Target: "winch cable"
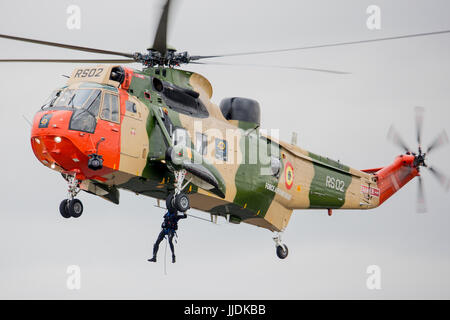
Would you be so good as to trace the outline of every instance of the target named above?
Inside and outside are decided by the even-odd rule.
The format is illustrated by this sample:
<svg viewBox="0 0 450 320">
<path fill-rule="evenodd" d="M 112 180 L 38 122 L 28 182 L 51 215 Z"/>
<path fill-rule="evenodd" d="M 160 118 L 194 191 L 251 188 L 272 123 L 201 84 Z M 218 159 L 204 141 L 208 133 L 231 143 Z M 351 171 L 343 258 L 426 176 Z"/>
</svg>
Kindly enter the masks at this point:
<svg viewBox="0 0 450 320">
<path fill-rule="evenodd" d="M 165 252 L 164 256 L 165 254 L 164 261 L 164 273 L 167 277 L 167 271 L 166 267 L 167 263 L 167 252 L 168 238 L 167 240 L 168 236 L 167 234 L 165 237 L 166 242 L 165 247 Z"/>
</svg>

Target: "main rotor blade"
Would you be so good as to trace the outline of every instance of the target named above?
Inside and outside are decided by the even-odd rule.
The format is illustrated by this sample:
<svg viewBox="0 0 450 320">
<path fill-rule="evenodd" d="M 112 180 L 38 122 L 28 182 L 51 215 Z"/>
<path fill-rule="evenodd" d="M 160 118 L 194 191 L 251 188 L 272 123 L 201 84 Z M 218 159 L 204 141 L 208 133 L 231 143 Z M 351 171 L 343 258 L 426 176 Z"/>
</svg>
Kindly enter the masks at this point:
<svg viewBox="0 0 450 320">
<path fill-rule="evenodd" d="M 106 54 L 122 56 L 132 58 L 135 56 L 131 53 L 128 53 L 99 49 L 87 47 L 77 46 L 59 43 L 40 40 L 33 39 L 14 36 L 2 34 L 0 34 L 0 38 L 3 38 L 13 40 L 33 43 L 43 45 L 57 47 L 74 50 L 81 51 L 89 52 L 93 53 Z"/>
<path fill-rule="evenodd" d="M 167 49 L 167 29 L 169 12 L 170 8 L 171 0 L 167 0 L 164 6 L 163 11 L 161 15 L 159 23 L 154 40 L 153 44 L 152 49 L 159 52 L 163 55 L 166 53 Z"/>
<path fill-rule="evenodd" d="M 425 197 L 422 178 L 419 174 L 418 179 L 418 190 L 417 205 L 416 209 L 418 213 L 423 213 L 427 212 Z"/>
<path fill-rule="evenodd" d="M 410 152 L 411 150 L 406 144 L 397 131 L 394 127 L 395 126 L 391 126 L 388 132 L 388 134 L 387 138 L 391 141 L 397 146 L 398 146 L 407 152 Z"/>
<path fill-rule="evenodd" d="M 450 181 L 448 178 L 448 177 L 438 170 L 432 167 L 428 167 L 429 170 L 433 175 L 439 182 L 443 188 L 447 191 L 449 189 L 450 185 Z"/>
<path fill-rule="evenodd" d="M 433 150 L 435 150 L 440 147 L 448 143 L 449 141 L 449 139 L 445 130 L 443 130 L 434 140 L 429 146 L 427 149 L 426 153 L 428 154 Z"/>
<path fill-rule="evenodd" d="M 421 136 L 422 130 L 423 118 L 424 108 L 422 107 L 416 107 L 415 110 L 416 129 L 416 135 L 419 148 L 421 148 Z"/>
<path fill-rule="evenodd" d="M 0 63 L 6 62 L 10 62 L 15 63 L 15 62 L 36 63 L 100 63 L 117 64 L 134 63 L 137 61 L 130 59 L 0 59 Z"/>
<path fill-rule="evenodd" d="M 253 67 L 272 68 L 285 69 L 298 70 L 302 70 L 320 72 L 330 73 L 337 74 L 350 74 L 352 73 L 341 71 L 331 70 L 327 69 L 311 68 L 304 67 L 286 66 L 269 65 L 255 64 L 240 64 L 232 63 L 210 62 L 197 62 L 193 61 L 195 62 L 189 62 L 192 64 L 211 65 L 232 66 L 248 66 Z"/>
<path fill-rule="evenodd" d="M 313 49 L 320 48 L 342 46 L 358 44 L 376 42 L 386 41 L 400 39 L 404 39 L 418 37 L 430 36 L 443 34 L 450 33 L 450 30 L 444 30 L 440 31 L 413 34 L 396 36 L 379 38 L 362 40 L 343 42 L 306 46 L 291 48 L 280 49 L 259 51 L 241 52 L 237 53 L 221 54 L 204 56 L 192 56 L 190 60 L 196 60 L 221 57 L 236 56 L 252 55 L 272 53 L 277 53 L 293 51 Z"/>
</svg>

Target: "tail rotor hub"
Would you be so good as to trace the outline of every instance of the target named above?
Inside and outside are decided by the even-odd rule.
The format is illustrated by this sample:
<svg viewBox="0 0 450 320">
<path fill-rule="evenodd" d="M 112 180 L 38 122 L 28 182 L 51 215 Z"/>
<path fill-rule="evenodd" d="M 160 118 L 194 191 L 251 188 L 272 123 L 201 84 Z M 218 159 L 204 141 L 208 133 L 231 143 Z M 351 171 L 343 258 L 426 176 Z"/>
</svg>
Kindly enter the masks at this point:
<svg viewBox="0 0 450 320">
<path fill-rule="evenodd" d="M 421 167 L 427 168 L 434 178 L 436 178 L 443 188 L 447 191 L 450 187 L 450 179 L 444 174 L 434 167 L 427 165 L 426 160 L 429 153 L 449 143 L 449 140 L 447 134 L 444 129 L 427 148 L 425 153 L 422 150 L 421 141 L 423 117 L 424 108 L 418 107 L 415 109 L 416 115 L 416 135 L 418 146 L 418 152 L 416 153 L 409 151 L 411 150 L 401 137 L 394 127 L 391 127 L 388 134 L 388 139 L 405 151 L 407 155 L 411 155 L 414 156 L 413 166 L 419 171 Z M 426 210 L 423 184 L 421 175 L 418 175 L 418 212 L 425 212 Z"/>
<path fill-rule="evenodd" d="M 419 169 L 421 167 L 427 167 L 427 165 L 425 161 L 426 159 L 426 154 L 421 152 L 420 147 L 419 149 L 419 154 L 415 155 L 416 154 L 412 154 L 415 156 L 414 161 L 414 167 L 418 168 Z"/>
</svg>

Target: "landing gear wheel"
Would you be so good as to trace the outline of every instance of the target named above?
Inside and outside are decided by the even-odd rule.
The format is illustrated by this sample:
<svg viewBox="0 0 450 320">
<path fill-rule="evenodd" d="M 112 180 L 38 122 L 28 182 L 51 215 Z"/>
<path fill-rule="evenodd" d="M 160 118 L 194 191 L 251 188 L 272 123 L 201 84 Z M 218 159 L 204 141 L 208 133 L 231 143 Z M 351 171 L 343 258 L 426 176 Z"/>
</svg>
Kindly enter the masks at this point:
<svg viewBox="0 0 450 320">
<path fill-rule="evenodd" d="M 83 207 L 82 202 L 78 199 L 72 199 L 74 200 L 70 200 L 68 206 L 67 206 L 70 216 L 77 218 L 81 216 L 83 212 Z"/>
<path fill-rule="evenodd" d="M 174 203 L 173 198 L 174 198 L 174 194 L 175 193 L 171 192 L 166 199 L 166 207 L 169 212 L 175 212 L 176 210 L 173 203 Z"/>
<path fill-rule="evenodd" d="M 277 256 L 281 259 L 285 259 L 288 255 L 288 248 L 287 246 L 283 244 L 284 245 L 277 245 L 276 248 L 276 252 Z"/>
<path fill-rule="evenodd" d="M 68 210 L 68 201 L 70 200 L 65 199 L 60 203 L 59 208 L 59 210 L 62 217 L 66 218 L 66 219 L 71 217 L 71 216 Z"/>
<path fill-rule="evenodd" d="M 182 193 L 180 193 L 175 197 L 174 201 L 174 205 L 177 210 L 181 212 L 186 212 L 190 207 L 190 203 L 189 198 L 186 194 Z"/>
</svg>

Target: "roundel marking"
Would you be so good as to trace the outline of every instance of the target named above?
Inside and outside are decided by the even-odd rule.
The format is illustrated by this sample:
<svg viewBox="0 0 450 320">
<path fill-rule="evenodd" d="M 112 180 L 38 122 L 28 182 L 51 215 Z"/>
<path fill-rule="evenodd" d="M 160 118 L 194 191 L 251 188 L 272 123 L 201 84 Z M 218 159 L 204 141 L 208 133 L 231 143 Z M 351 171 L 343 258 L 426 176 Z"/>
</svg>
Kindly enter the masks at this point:
<svg viewBox="0 0 450 320">
<path fill-rule="evenodd" d="M 289 162 L 287 162 L 285 168 L 285 184 L 287 189 L 291 189 L 294 179 L 294 170 L 292 164 Z"/>
<path fill-rule="evenodd" d="M 225 143 L 222 141 L 220 141 L 217 145 L 217 146 L 220 150 L 224 150 L 225 148 Z"/>
</svg>

